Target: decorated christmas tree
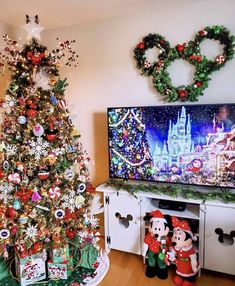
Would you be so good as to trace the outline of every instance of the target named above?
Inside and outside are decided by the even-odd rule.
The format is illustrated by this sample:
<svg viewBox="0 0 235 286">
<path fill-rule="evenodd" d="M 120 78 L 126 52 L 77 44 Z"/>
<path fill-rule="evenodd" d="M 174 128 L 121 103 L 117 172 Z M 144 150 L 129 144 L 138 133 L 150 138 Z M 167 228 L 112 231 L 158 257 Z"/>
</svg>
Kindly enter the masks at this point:
<svg viewBox="0 0 235 286">
<path fill-rule="evenodd" d="M 151 179 L 153 174 L 153 165 L 149 149 L 145 127 L 141 108 L 124 108 L 120 109 L 114 108 L 109 109 L 109 121 L 110 155 L 111 160 L 110 163 L 111 177 L 115 177 L 135 179 Z"/>
<path fill-rule="evenodd" d="M 80 275 L 80 282 L 90 271 L 95 270 L 98 253 L 97 247 L 98 235 L 98 221 L 88 211 L 94 190 L 89 181 L 88 163 L 89 159 L 79 140 L 80 135 L 74 126 L 69 115 L 68 104 L 65 98 L 66 79 L 60 79 L 58 69 L 61 58 L 66 59 L 66 65 L 76 65 L 77 59 L 77 54 L 72 48 L 73 41 L 60 42 L 57 48 L 50 52 L 38 42 L 41 28 L 38 24 L 38 17 L 32 20 L 27 16 L 26 27 L 29 41 L 24 47 L 20 48 L 17 42 L 10 39 L 8 35 L 3 35 L 6 47 L 0 56 L 2 65 L 8 64 L 11 74 L 11 81 L 2 104 L 5 111 L 5 117 L 2 128 L 0 146 L 0 253 L 7 263 L 12 254 L 17 256 L 21 269 L 18 274 L 19 279 L 27 278 L 27 282 L 21 280 L 22 285 L 30 284 L 31 282 L 38 281 L 37 276 L 45 279 L 45 275 L 36 271 L 32 272 L 32 262 L 27 261 L 28 256 L 39 255 L 35 260 L 42 257 L 42 263 L 49 259 L 48 266 L 49 277 L 67 279 L 67 274 L 76 269 L 73 281 Z M 58 271 L 59 263 L 63 263 L 64 276 Z"/>
</svg>

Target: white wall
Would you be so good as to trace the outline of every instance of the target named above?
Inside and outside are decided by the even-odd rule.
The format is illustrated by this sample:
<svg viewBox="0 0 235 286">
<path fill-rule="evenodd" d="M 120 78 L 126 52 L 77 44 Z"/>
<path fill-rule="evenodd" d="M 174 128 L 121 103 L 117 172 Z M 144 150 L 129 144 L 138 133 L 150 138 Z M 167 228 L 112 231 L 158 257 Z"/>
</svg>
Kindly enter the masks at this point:
<svg viewBox="0 0 235 286">
<path fill-rule="evenodd" d="M 44 33 L 43 42 L 50 48 L 55 47 L 57 35 L 60 39 L 76 39 L 79 46 L 80 64 L 78 69 L 63 69 L 62 74 L 70 83 L 66 95 L 72 108 L 72 114 L 76 116 L 74 121 L 81 133 L 84 146 L 88 151 L 95 164 L 91 169 L 93 182 L 99 183 L 108 178 L 107 128 L 106 119 L 106 108 L 112 106 L 127 106 L 158 105 L 163 104 L 162 97 L 153 90 L 150 78 L 141 76 L 135 65 L 133 58 L 133 49 L 140 39 L 149 33 L 158 33 L 165 36 L 172 46 L 188 41 L 193 38 L 196 32 L 208 25 L 223 24 L 235 35 L 235 0 L 209 0 L 182 6 L 176 6 L 177 1 L 172 1 L 172 7 L 158 10 L 142 14 L 73 26 L 55 30 L 49 30 Z M 204 91 L 204 96 L 200 98 L 199 103 L 212 103 L 235 102 L 235 82 L 235 59 L 227 63 L 221 71 L 214 73 L 208 88 Z M 175 66 L 172 72 L 181 76 Z"/>
<path fill-rule="evenodd" d="M 15 39 L 17 33 L 17 29 L 14 28 L 10 25 L 2 21 L 0 21 L 0 50 L 2 51 L 4 43 L 3 36 L 4 34 L 8 34 L 9 35 L 14 39 Z M 5 96 L 5 92 L 7 88 L 9 83 L 9 79 L 10 75 L 7 68 L 4 67 L 3 69 L 1 66 L 0 81 L 0 98 L 2 98 Z"/>
</svg>

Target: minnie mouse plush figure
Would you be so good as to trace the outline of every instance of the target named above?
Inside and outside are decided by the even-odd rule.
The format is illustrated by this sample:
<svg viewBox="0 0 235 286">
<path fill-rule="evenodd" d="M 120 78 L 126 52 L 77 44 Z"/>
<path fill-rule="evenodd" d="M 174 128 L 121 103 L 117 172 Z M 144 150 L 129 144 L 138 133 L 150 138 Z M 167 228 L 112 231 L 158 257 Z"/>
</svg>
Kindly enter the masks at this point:
<svg viewBox="0 0 235 286">
<path fill-rule="evenodd" d="M 173 248 L 171 253 L 168 253 L 168 258 L 176 263 L 176 276 L 174 277 L 174 281 L 175 285 L 190 286 L 196 285 L 195 283 L 198 270 L 199 270 L 199 262 L 198 264 L 196 253 L 193 247 L 192 242 L 197 240 L 197 237 L 194 236 L 189 225 L 187 221 L 180 221 L 177 217 L 172 217 L 172 224 L 174 228 L 173 230 L 172 243 Z"/>
<path fill-rule="evenodd" d="M 148 231 L 147 235 L 145 236 L 144 243 L 143 256 L 147 255 L 148 261 L 146 271 L 146 277 L 152 278 L 156 276 L 160 279 L 166 279 L 168 276 L 168 271 L 167 266 L 169 263 L 166 255 L 170 245 L 170 239 L 168 235 L 170 228 L 168 222 L 171 223 L 169 216 L 165 216 L 158 210 L 152 212 L 148 215 L 144 217 L 144 220 L 149 220 L 149 224 Z"/>
</svg>

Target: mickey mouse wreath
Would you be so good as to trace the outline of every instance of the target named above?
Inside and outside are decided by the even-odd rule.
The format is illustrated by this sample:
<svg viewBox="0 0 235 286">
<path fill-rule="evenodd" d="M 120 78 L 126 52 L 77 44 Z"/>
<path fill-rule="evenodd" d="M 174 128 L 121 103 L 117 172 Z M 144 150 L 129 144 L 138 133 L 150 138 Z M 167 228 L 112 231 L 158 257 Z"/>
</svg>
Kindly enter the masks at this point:
<svg viewBox="0 0 235 286">
<path fill-rule="evenodd" d="M 142 39 L 142 41 L 134 48 L 134 57 L 137 62 L 137 68 L 141 70 L 142 74 L 148 76 L 152 76 L 154 88 L 163 96 L 166 101 L 173 102 L 178 100 L 183 101 L 197 101 L 199 96 L 203 94 L 204 89 L 208 87 L 208 82 L 211 78 L 210 77 L 213 72 L 223 67 L 227 61 L 232 59 L 234 54 L 234 36 L 231 36 L 228 30 L 223 26 L 213 26 L 211 27 L 207 27 L 197 33 L 193 41 L 183 44 L 179 44 L 175 47 L 171 49 L 169 42 L 162 36 L 158 34 L 150 34 Z M 192 84 L 186 86 L 182 85 L 177 87 L 173 86 L 172 81 L 168 72 L 167 69 L 176 59 L 182 59 L 190 63 L 195 67 L 195 71 Z M 219 41 L 220 44 L 224 46 L 222 55 L 216 56 L 214 60 L 210 60 L 205 56 L 201 54 L 200 48 L 200 44 L 204 39 L 209 39 Z M 159 49 L 159 54 L 157 60 L 151 63 L 147 60 L 146 51 L 155 47 Z"/>
</svg>

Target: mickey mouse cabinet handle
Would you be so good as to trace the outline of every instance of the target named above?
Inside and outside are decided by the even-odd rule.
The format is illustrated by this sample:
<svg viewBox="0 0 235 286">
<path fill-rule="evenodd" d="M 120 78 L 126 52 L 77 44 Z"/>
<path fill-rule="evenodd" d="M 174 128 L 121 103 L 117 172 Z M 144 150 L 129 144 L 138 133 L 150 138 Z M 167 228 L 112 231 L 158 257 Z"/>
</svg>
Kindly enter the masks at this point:
<svg viewBox="0 0 235 286">
<path fill-rule="evenodd" d="M 219 228 L 217 228 L 216 227 L 215 232 L 218 236 L 218 240 L 219 242 L 224 244 L 225 245 L 229 246 L 234 244 L 235 232 L 235 230 L 230 231 L 230 234 L 224 233 L 223 229 Z"/>
<path fill-rule="evenodd" d="M 121 213 L 116 212 L 115 215 L 118 220 L 119 220 L 119 224 L 124 228 L 128 228 L 130 224 L 129 222 L 133 220 L 133 219 L 132 215 L 129 214 L 125 217 L 120 214 Z"/>
</svg>

